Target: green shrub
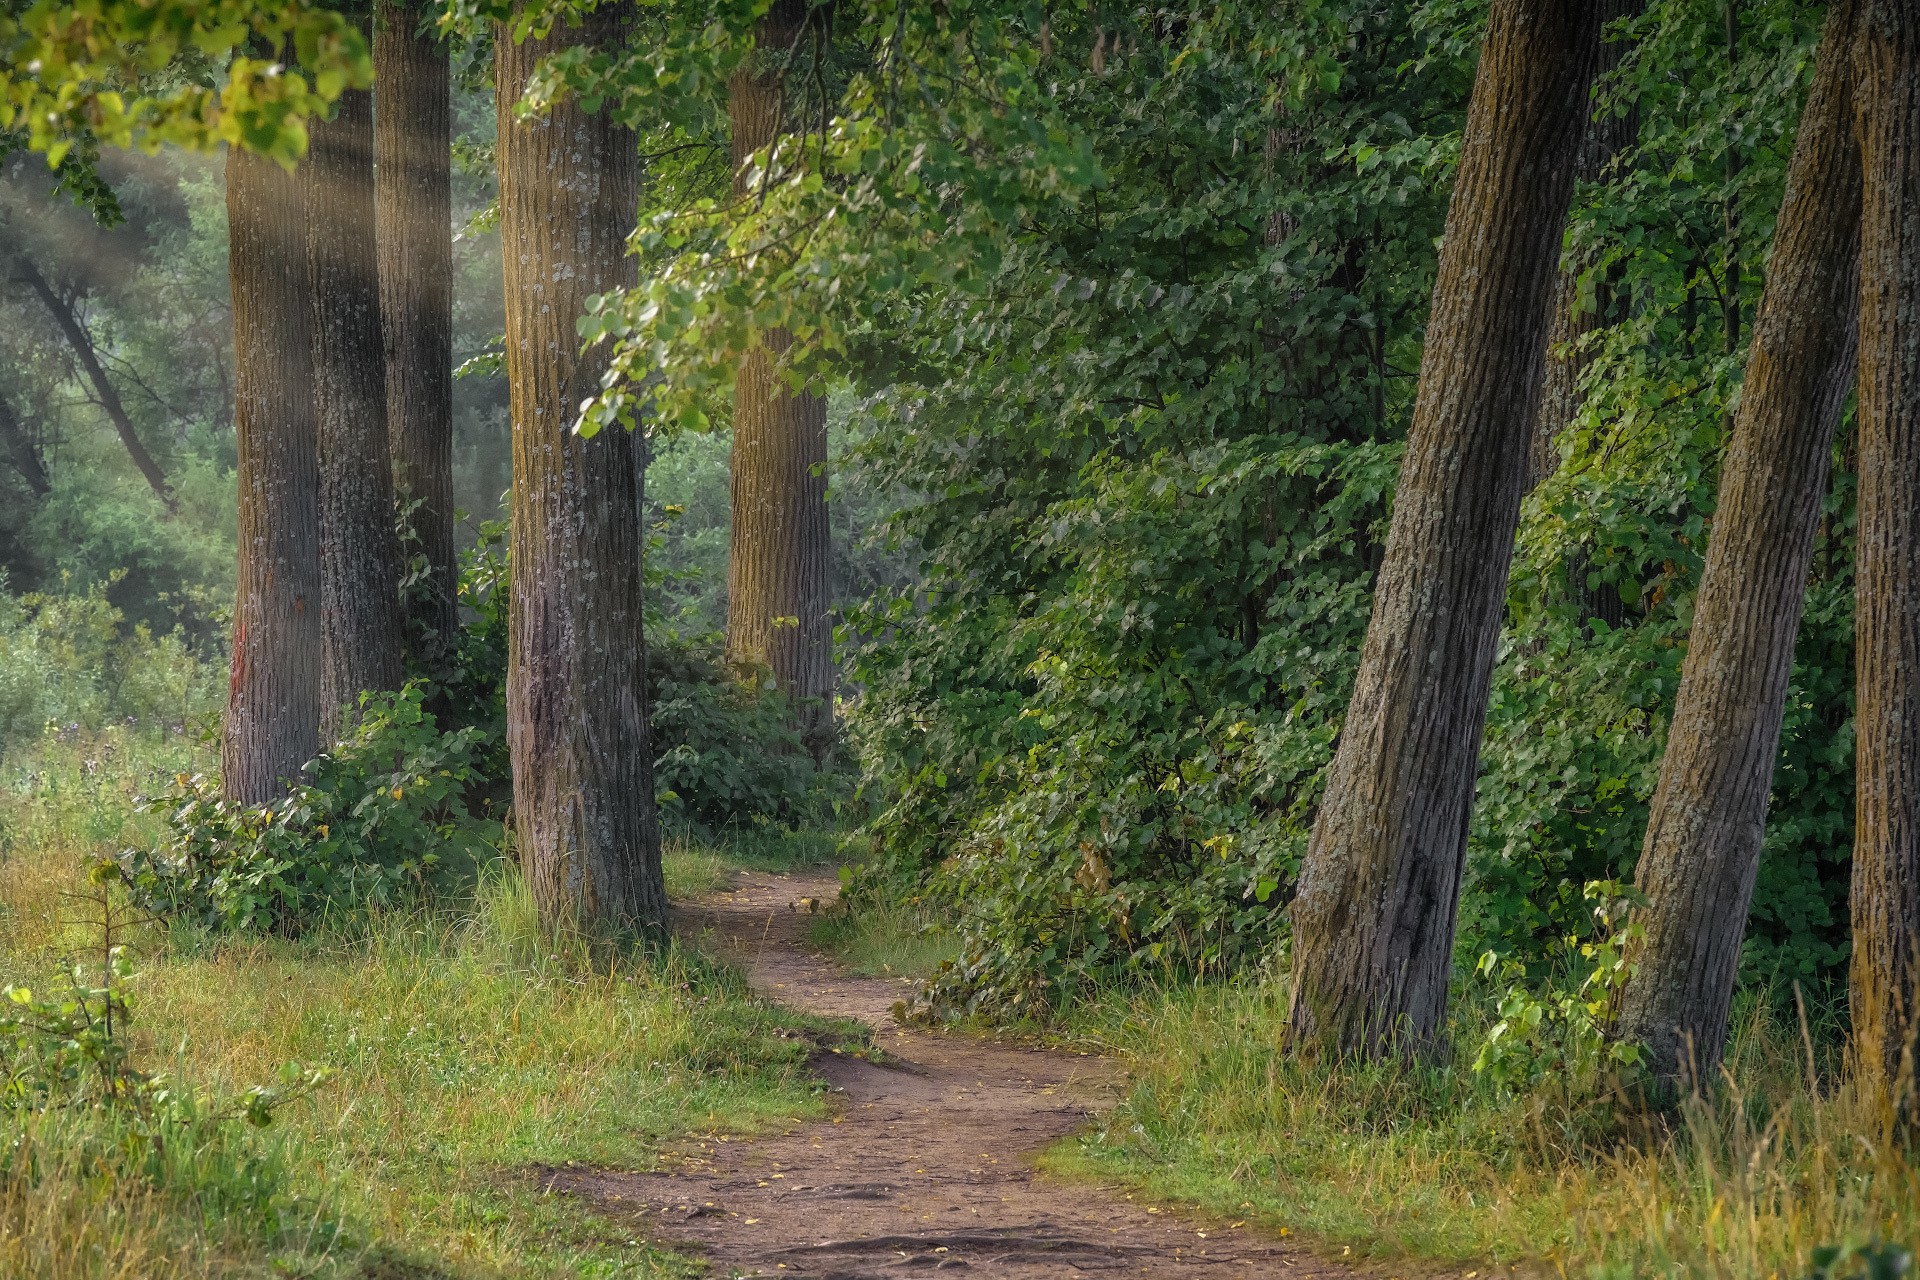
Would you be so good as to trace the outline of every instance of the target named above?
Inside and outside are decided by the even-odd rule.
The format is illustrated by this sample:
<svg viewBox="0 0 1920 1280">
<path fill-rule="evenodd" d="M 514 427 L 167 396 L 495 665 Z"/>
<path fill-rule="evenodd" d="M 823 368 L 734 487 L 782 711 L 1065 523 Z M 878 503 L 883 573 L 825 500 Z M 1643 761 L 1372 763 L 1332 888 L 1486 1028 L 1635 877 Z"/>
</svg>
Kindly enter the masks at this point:
<svg viewBox="0 0 1920 1280">
<path fill-rule="evenodd" d="M 424 707 L 425 688 L 412 682 L 398 693 L 362 695 L 359 720 L 344 740 L 305 767 L 307 778 L 284 799 L 265 806 L 242 806 L 221 798 L 217 784 L 205 775 L 179 775 L 170 789 L 141 803 L 145 810 L 162 816 L 172 836 L 158 849 L 128 849 L 118 860 L 124 882 L 141 907 L 218 930 L 296 934 L 331 911 L 392 905 L 443 890 L 492 854 L 492 825 L 469 813 L 464 794 L 482 778 L 474 763 L 484 732 L 474 726 L 442 733 Z"/>
<path fill-rule="evenodd" d="M 182 726 L 217 706 L 220 686 L 218 666 L 200 661 L 177 632 L 155 637 L 143 625 L 129 628 L 101 586 L 74 595 L 10 594 L 0 579 L 0 746 L 14 745 L 38 736 L 48 725 L 98 727 L 130 718 Z"/>
<path fill-rule="evenodd" d="M 663 822 L 711 829 L 756 822 L 793 823 L 812 809 L 820 776 L 791 725 L 786 702 L 764 670 L 730 671 L 713 640 L 701 643 L 671 632 L 649 637 L 648 676 L 656 790 Z"/>
</svg>

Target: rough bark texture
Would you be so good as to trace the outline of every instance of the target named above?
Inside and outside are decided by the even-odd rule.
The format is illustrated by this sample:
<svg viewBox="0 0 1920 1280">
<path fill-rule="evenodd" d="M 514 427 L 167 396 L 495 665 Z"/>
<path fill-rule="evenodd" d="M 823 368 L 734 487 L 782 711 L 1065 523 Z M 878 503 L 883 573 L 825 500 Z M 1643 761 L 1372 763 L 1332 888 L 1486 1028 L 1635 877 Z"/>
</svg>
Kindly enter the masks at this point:
<svg viewBox="0 0 1920 1280">
<path fill-rule="evenodd" d="M 1585 116 L 1585 95 L 1599 28 L 1589 0 L 1495 0 L 1482 52 L 1439 264 L 1417 400 L 1358 677 L 1294 900 L 1294 985 L 1285 1037 L 1290 1047 L 1341 1055 L 1417 1049 L 1438 1036 L 1444 1014 L 1470 803 L 1511 552 L 1538 408 L 1551 288 Z"/>
<path fill-rule="evenodd" d="M 374 49 L 376 92 L 376 193 L 381 331 L 385 355 L 386 400 L 394 479 L 400 500 L 413 504 L 408 522 L 416 541 L 410 550 L 424 559 L 425 577 L 411 587 L 403 603 L 409 644 L 419 665 L 430 672 L 443 666 L 457 628 L 452 442 L 452 242 L 450 186 L 450 73 L 447 47 L 422 25 L 426 15 L 418 6 L 382 0 L 378 10 Z"/>
<path fill-rule="evenodd" d="M 1856 557 L 1857 730 L 1857 818 L 1852 865 L 1850 1006 L 1858 1068 L 1866 1075 L 1912 1085 L 1916 984 L 1920 984 L 1920 9 L 1898 0 L 1871 0 L 1864 13 L 1855 58 L 1858 133 L 1863 171 L 1861 328 L 1857 417 L 1860 455 Z"/>
<path fill-rule="evenodd" d="M 250 804 L 272 800 L 320 750 L 321 634 L 317 432 L 312 399 L 311 334 L 307 292 L 302 182 L 271 161 L 234 148 L 228 153 L 226 193 L 230 232 L 230 274 L 235 340 L 238 529 L 237 583 L 230 681 L 222 744 L 222 791 L 229 800 Z"/>
<path fill-rule="evenodd" d="M 1574 263 L 1556 273 L 1539 421 L 1532 437 L 1531 485 L 1539 483 L 1558 466 L 1558 437 L 1580 411 L 1579 382 L 1592 357 L 1578 349 L 1581 341 L 1605 326 L 1610 300 L 1604 281 L 1597 284 L 1592 306 L 1580 306 L 1578 279 L 1585 265 Z M 1576 167 L 1576 182 L 1586 184 L 1603 181 L 1617 158 L 1634 144 L 1638 130 L 1637 116 L 1590 107 Z M 1599 44 L 1592 75 L 1592 87 L 1600 90 L 1617 70 L 1629 46 L 1614 39 Z M 1595 0 L 1602 32 L 1614 23 L 1643 13 L 1646 0 Z"/>
<path fill-rule="evenodd" d="M 1798 133 L 1732 435 L 1723 459 L 1717 505 L 1683 673 L 1636 879 L 1649 900 L 1634 973 L 1623 993 L 1619 1032 L 1646 1046 L 1650 1068 L 1661 1079 L 1678 1083 L 1714 1069 L 1721 1055 L 1741 944 L 1761 850 L 1767 804 L 1814 535 L 1825 492 L 1833 434 L 1854 371 L 1858 328 L 1860 161 L 1851 130 L 1848 49 L 1854 0 L 1836 0 L 1829 13 L 1812 88 Z"/>
<path fill-rule="evenodd" d="M 51 492 L 51 481 L 38 443 L 33 432 L 20 420 L 4 397 L 0 395 L 0 442 L 15 470 L 36 498 L 43 498 Z"/>
<path fill-rule="evenodd" d="M 829 583 L 831 552 L 826 497 L 826 404 L 823 396 L 793 391 L 775 370 L 793 342 L 786 330 L 772 330 L 742 359 L 737 378 L 731 464 L 731 534 L 728 579 L 727 646 L 735 660 L 767 664 L 781 688 L 796 702 L 800 732 L 816 756 L 825 752 L 833 734 L 833 675 Z M 736 73 L 729 86 L 729 112 L 737 194 L 748 195 L 746 161 L 777 138 L 785 125 L 780 63 L 808 30 L 809 7 L 805 0 L 778 0 L 758 26 L 756 62 Z"/>
<path fill-rule="evenodd" d="M 513 115 L 534 65 L 566 43 L 614 45 L 625 35 L 619 12 L 603 9 L 578 29 L 557 26 L 551 40 L 514 45 L 503 30 L 496 32 L 499 157 L 514 480 L 508 716 L 517 846 L 543 921 L 595 930 L 660 931 L 665 915 L 646 700 L 636 439 L 616 429 L 585 440 L 571 430 L 580 402 L 596 390 L 605 355 L 599 347 L 582 357 L 576 327 L 587 297 L 635 282 L 624 242 L 637 209 L 637 146 L 633 133 L 570 102 L 528 121 Z"/>
<path fill-rule="evenodd" d="M 363 90 L 343 93 L 334 120 L 312 124 L 310 150 L 305 164 L 314 350 L 314 394 L 320 439 L 323 631 L 322 706 L 327 722 L 366 691 L 396 689 L 403 679 L 399 548 L 395 525 L 387 425 L 375 241 L 372 97 Z"/>
</svg>

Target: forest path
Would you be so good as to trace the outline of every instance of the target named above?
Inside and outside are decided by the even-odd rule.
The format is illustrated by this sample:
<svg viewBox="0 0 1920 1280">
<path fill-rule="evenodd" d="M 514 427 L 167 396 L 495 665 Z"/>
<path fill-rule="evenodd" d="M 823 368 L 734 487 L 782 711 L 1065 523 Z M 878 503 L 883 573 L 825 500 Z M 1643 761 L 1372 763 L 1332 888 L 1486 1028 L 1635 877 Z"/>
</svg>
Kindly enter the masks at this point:
<svg viewBox="0 0 1920 1280">
<path fill-rule="evenodd" d="M 732 891 L 692 904 L 679 913 L 681 931 L 727 951 L 743 965 L 755 990 L 796 1009 L 866 1022 L 889 1059 L 884 1066 L 823 1050 L 811 1062 L 840 1098 L 835 1117 L 752 1138 L 711 1138 L 686 1145 L 659 1174 L 572 1167 L 543 1170 L 547 1188 L 591 1201 L 603 1212 L 630 1220 L 656 1243 L 706 1256 L 715 1276 L 874 1280 L 946 1270 L 1002 1280 L 1099 1274 L 1134 1277 L 1354 1277 L 1362 1273 L 1246 1227 L 1135 1200 L 1121 1189 L 1071 1184 L 1037 1175 L 1030 1162 L 1037 1150 L 1077 1129 L 1116 1097 L 1125 1073 L 1111 1059 L 1019 1047 L 895 1024 L 891 1007 L 911 990 L 911 982 L 854 976 L 809 947 L 802 898 L 831 902 L 839 886 L 828 874 L 741 872 Z M 1369 1274 L 1410 1276 L 1405 1268 Z"/>
</svg>

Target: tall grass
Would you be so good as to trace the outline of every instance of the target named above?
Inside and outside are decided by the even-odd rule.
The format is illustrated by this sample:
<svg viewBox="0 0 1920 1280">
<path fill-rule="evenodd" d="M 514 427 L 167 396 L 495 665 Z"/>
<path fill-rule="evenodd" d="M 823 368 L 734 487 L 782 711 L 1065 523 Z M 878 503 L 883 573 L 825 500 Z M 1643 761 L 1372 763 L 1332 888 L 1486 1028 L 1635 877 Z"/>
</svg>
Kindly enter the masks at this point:
<svg viewBox="0 0 1920 1280">
<path fill-rule="evenodd" d="M 1795 1277 L 1807 1274 L 1815 1245 L 1883 1238 L 1911 1245 L 1920 1240 L 1920 1178 L 1890 1109 L 1825 1079 L 1810 1039 L 1758 999 L 1744 1002 L 1725 1075 L 1716 1089 L 1685 1101 L 1670 1119 L 1652 1121 L 1617 1098 L 1568 1098 L 1551 1080 L 1520 1096 L 1506 1095 L 1461 1064 L 1323 1070 L 1299 1064 L 1277 1052 L 1286 1005 L 1284 982 L 1247 982 L 1141 993 L 1083 1012 L 1077 1030 L 1121 1049 L 1132 1071 L 1131 1092 L 1097 1129 L 1052 1154 L 1054 1168 L 1126 1179 L 1152 1192 L 1291 1229 L 1363 1255 L 1457 1261 L 1544 1262 L 1563 1275 L 1604 1277 Z M 1485 1001 L 1468 999 L 1454 1021 L 1455 1042 L 1469 1045 L 1484 1031 Z"/>
<path fill-rule="evenodd" d="M 316 1098 L 288 1107 L 271 1131 L 226 1133 L 166 1178 L 101 1177 L 80 1153 L 112 1141 L 100 1118 L 0 1113 L 0 1143 L 34 1154 L 0 1175 L 0 1276 L 206 1278 L 231 1274 L 356 1274 L 376 1257 L 391 1275 L 417 1263 L 439 1276 L 683 1275 L 687 1264 L 540 1192 L 536 1168 L 571 1161 L 645 1168 L 690 1134 L 747 1130 L 822 1113 L 820 1086 L 804 1066 L 809 1037 L 852 1035 L 848 1028 L 796 1018 L 749 996 L 735 974 L 683 949 L 610 955 L 557 939 L 542 929 L 518 873 L 496 866 L 463 902 L 391 915 L 297 940 L 214 938 L 149 927 L 136 940 L 134 1059 L 215 1095 L 271 1079 L 290 1060 L 337 1073 Z M 130 798 L 175 771 L 205 765 L 183 739 L 114 731 L 49 737 L 1 765 L 0 979 L 46 984 L 88 937 L 68 894 L 91 859 L 152 835 Z M 243 1164 L 271 1186 L 272 1215 L 203 1212 Z"/>
</svg>

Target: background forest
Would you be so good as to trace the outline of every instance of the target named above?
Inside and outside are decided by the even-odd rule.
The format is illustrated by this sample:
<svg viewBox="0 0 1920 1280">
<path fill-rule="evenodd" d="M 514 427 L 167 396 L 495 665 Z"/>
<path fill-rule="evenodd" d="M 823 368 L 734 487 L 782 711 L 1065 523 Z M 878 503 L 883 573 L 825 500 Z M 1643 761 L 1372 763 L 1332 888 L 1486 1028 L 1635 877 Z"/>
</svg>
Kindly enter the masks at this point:
<svg viewBox="0 0 1920 1280">
<path fill-rule="evenodd" d="M 452 52 L 452 481 L 459 543 L 458 638 L 340 724 L 288 794 L 263 807 L 220 783 L 240 531 L 228 168 L 202 147 L 124 149 L 96 122 L 55 166 L 24 112 L 0 127 L 0 920 L 9 975 L 44 990 L 80 957 L 65 1014 L 15 992 L 5 1108 L 19 1135 L 0 1163 L 0 1262 L 32 1275 L 668 1275 L 681 1264 L 488 1177 L 502 1162 L 618 1161 L 706 1125 L 751 1128 L 820 1109 L 797 1038 L 853 1034 L 789 1020 L 691 947 L 607 954 L 555 928 L 513 814 L 507 702 L 514 448 L 508 377 L 498 68 L 541 13 L 557 22 L 528 109 L 594 111 L 638 145 L 631 285 L 592 292 L 578 334 L 607 366 L 580 426 L 644 448 L 644 676 L 669 894 L 708 892 L 733 869 L 844 862 L 842 904 L 815 933 L 853 967 L 925 979 L 902 1017 L 1119 1053 L 1134 1073 L 1119 1109 L 1045 1157 L 1048 1168 L 1303 1231 L 1330 1250 L 1600 1276 L 1898 1276 L 1920 1225 L 1910 1121 L 1844 1085 L 1855 807 L 1855 561 L 1859 446 L 1851 397 L 1831 446 L 1722 1072 L 1648 1110 L 1612 1027 L 1641 858 L 1783 199 L 1829 6 L 1812 0 L 1610 0 L 1551 304 L 1551 340 L 1477 766 L 1442 1051 L 1412 1063 L 1313 1063 L 1282 1055 L 1295 900 L 1358 671 L 1424 361 L 1443 238 L 1490 5 L 1484 0 L 1310 0 L 1182 6 L 846 3 L 811 8 L 778 40 L 783 4 L 641 5 L 607 41 L 590 4 L 504 7 L 458 0 L 421 18 Z M 831 735 L 823 742 L 777 653 L 741 658 L 728 591 L 750 378 L 824 414 Z M 48 1105 L 97 1074 L 148 1091 L 132 1112 Z M 742 151 L 739 85 L 771 86 L 781 127 Z M 39 6 L 0 0 L 0 58 L 15 59 Z M 307 1095 L 331 1088 L 356 1099 L 336 1126 L 306 1118 Z M 137 81 L 159 95 L 210 73 L 191 58 Z M 88 1041 L 137 999 L 146 1039 Z M 766 332 L 787 335 L 772 373 L 744 356 Z M 537 1050 L 517 1040 L 523 1008 L 553 1031 Z M 510 1082 L 477 1065 L 525 1051 Z M 409 542 L 403 592 L 431 570 Z"/>
</svg>

